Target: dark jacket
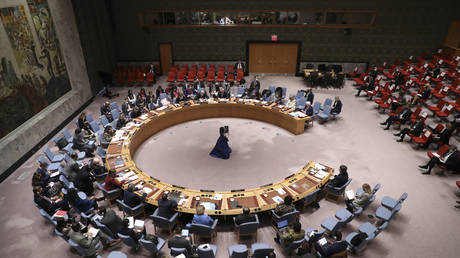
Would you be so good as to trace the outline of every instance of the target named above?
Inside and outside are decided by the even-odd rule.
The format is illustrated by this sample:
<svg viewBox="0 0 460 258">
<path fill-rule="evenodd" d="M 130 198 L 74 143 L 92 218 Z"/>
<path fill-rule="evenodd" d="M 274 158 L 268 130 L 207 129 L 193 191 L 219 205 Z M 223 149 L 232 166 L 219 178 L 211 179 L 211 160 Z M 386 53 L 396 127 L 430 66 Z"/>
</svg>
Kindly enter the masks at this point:
<svg viewBox="0 0 460 258">
<path fill-rule="evenodd" d="M 333 103 L 331 113 L 334 113 L 339 114 L 341 112 L 342 108 L 342 104 L 341 100 L 337 100 L 339 101 L 336 101 Z"/>
<path fill-rule="evenodd" d="M 120 232 L 121 232 L 123 226 L 122 221 L 122 219 L 112 210 L 108 210 L 103 217 L 100 222 L 108 227 L 115 235 Z"/>
<path fill-rule="evenodd" d="M 348 180 L 348 173 L 346 172 L 336 175 L 333 179 L 330 180 L 329 185 L 332 187 L 340 187 L 344 185 Z"/>
<path fill-rule="evenodd" d="M 310 104 L 310 106 L 305 108 L 305 112 L 307 116 L 313 116 L 314 111 L 312 106 Z"/>
<path fill-rule="evenodd" d="M 136 194 L 126 190 L 125 189 L 124 194 L 123 202 L 127 205 L 132 208 L 137 206 L 143 202 L 144 200 L 144 198 Z"/>
<path fill-rule="evenodd" d="M 185 237 L 179 236 L 174 236 L 168 240 L 168 248 L 185 248 L 190 256 L 191 252 L 192 254 L 192 246 L 189 240 L 188 241 Z"/>
<path fill-rule="evenodd" d="M 238 225 L 249 222 L 253 222 L 256 221 L 255 215 L 253 214 L 243 215 L 245 214 L 239 214 L 235 219 L 235 223 Z"/>
<path fill-rule="evenodd" d="M 348 245 L 346 241 L 340 241 L 338 242 L 334 242 L 330 244 L 327 244 L 323 246 L 320 246 L 316 241 L 315 246 L 316 250 L 322 255 L 326 257 L 328 257 L 334 254 L 339 253 L 345 250 L 346 250 Z"/>
<path fill-rule="evenodd" d="M 158 215 L 165 218 L 169 219 L 170 218 L 174 215 L 176 211 L 175 210 L 177 207 L 177 202 L 172 200 L 164 200 L 160 199 L 158 202 L 158 211 L 159 209 Z"/>
</svg>

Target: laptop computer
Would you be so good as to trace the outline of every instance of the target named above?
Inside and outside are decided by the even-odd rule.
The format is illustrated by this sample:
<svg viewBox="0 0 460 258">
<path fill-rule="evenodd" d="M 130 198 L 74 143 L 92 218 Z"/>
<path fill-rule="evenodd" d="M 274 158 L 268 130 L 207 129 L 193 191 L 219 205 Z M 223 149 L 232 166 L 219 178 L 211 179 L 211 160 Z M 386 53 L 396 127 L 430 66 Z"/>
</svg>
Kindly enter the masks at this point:
<svg viewBox="0 0 460 258">
<path fill-rule="evenodd" d="M 278 230 L 280 230 L 288 226 L 288 220 L 281 220 L 283 221 L 279 221 L 277 224 Z"/>
</svg>

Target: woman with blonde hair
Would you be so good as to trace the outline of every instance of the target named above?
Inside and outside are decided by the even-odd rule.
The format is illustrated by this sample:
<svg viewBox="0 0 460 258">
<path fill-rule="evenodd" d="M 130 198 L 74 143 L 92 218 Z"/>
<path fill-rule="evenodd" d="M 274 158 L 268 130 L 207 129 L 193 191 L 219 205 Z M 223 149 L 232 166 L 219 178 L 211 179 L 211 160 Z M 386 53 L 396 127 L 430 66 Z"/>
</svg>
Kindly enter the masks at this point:
<svg viewBox="0 0 460 258">
<path fill-rule="evenodd" d="M 205 207 L 202 205 L 198 205 L 196 208 L 196 213 L 193 217 L 192 223 L 195 224 L 200 224 L 209 226 L 213 226 L 212 225 L 214 221 L 210 216 L 204 213 L 205 211 Z"/>
<path fill-rule="evenodd" d="M 347 209 L 351 212 L 353 212 L 356 210 L 357 210 L 366 204 L 372 196 L 372 190 L 369 184 L 365 183 L 362 186 L 363 192 L 355 197 L 355 198 L 350 200 L 346 200 Z"/>
</svg>

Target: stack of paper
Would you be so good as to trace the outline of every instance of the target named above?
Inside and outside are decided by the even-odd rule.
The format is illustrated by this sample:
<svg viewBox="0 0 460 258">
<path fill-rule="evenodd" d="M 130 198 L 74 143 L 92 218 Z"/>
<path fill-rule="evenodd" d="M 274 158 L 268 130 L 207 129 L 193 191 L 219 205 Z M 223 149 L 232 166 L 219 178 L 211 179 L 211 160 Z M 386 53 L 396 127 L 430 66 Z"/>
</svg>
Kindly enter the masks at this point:
<svg viewBox="0 0 460 258">
<path fill-rule="evenodd" d="M 184 203 L 188 200 L 183 198 L 179 200 L 178 205 L 181 206 L 184 204 L 186 204 Z"/>
<path fill-rule="evenodd" d="M 222 198 L 222 194 L 214 194 L 216 195 L 212 198 L 215 200 L 221 200 Z"/>
<path fill-rule="evenodd" d="M 287 193 L 281 188 L 279 188 L 275 190 L 280 194 L 281 195 L 283 195 Z"/>
<path fill-rule="evenodd" d="M 281 197 L 277 196 L 273 197 L 272 200 L 276 202 L 278 204 L 282 203 L 283 201 L 283 199 Z"/>
<path fill-rule="evenodd" d="M 316 169 L 321 170 L 325 170 L 325 167 L 322 165 L 318 163 L 316 163 L 315 166 Z"/>
<path fill-rule="evenodd" d="M 202 205 L 205 207 L 205 210 L 215 210 L 216 206 L 214 203 L 208 202 L 203 202 L 199 204 Z"/>
<path fill-rule="evenodd" d="M 162 107 L 155 109 L 158 111 L 162 111 L 168 108 L 167 106 L 162 106 Z"/>
<path fill-rule="evenodd" d="M 129 226 L 128 227 L 132 229 L 133 227 L 134 229 L 134 217 L 127 217 L 127 218 L 129 221 Z"/>
<path fill-rule="evenodd" d="M 153 191 L 151 188 L 145 187 L 141 190 L 148 195 L 149 194 Z"/>
<path fill-rule="evenodd" d="M 322 179 L 328 175 L 328 173 L 322 170 L 321 170 L 317 172 L 314 176 L 320 179 Z"/>
<path fill-rule="evenodd" d="M 346 196 L 348 200 L 351 200 L 355 198 L 355 195 L 353 190 L 347 190 L 345 193 Z"/>
<path fill-rule="evenodd" d="M 143 230 L 144 226 L 144 221 L 142 220 L 135 220 L 134 224 L 134 228 L 139 230 Z"/>
</svg>

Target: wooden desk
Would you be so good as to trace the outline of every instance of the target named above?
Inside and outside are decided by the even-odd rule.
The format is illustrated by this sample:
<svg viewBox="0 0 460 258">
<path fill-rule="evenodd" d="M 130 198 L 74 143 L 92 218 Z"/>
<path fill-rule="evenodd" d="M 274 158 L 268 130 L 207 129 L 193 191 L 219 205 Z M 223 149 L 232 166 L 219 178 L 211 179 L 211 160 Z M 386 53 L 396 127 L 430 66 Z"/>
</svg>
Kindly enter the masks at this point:
<svg viewBox="0 0 460 258">
<path fill-rule="evenodd" d="M 290 115 L 291 110 L 287 110 L 274 104 L 264 104 L 260 102 L 231 100 L 205 104 L 198 104 L 192 101 L 180 106 L 171 105 L 165 110 L 151 112 L 135 119 L 136 124 L 131 123 L 122 129 L 123 133 L 123 139 L 114 137 L 107 150 L 107 160 L 106 165 L 108 169 L 114 169 L 119 173 L 126 173 L 132 170 L 139 178 L 130 183 L 137 184 L 142 184 L 152 190 L 147 197 L 145 201 L 157 207 L 159 200 L 165 191 L 180 191 L 179 198 L 180 204 L 177 211 L 194 214 L 197 202 L 211 202 L 216 204 L 216 210 L 211 211 L 207 210 L 206 213 L 212 215 L 236 215 L 242 212 L 241 207 L 248 207 L 253 212 L 259 212 L 273 209 L 277 205 L 272 197 L 279 196 L 282 200 L 285 196 L 289 195 L 298 200 L 306 196 L 311 192 L 325 184 L 333 172 L 332 168 L 325 166 L 328 174 L 320 180 L 307 172 L 309 168 L 314 167 L 316 163 L 311 161 L 298 172 L 278 182 L 256 188 L 233 192 L 229 191 L 216 192 L 184 188 L 167 183 L 150 176 L 137 168 L 131 157 L 143 142 L 156 133 L 171 126 L 187 121 L 216 117 L 232 117 L 247 118 L 272 123 L 295 134 L 303 134 L 305 121 L 311 120 L 311 117 L 295 118 Z M 125 182 L 122 187 L 126 189 L 129 183 Z M 285 192 L 281 195 L 277 189 L 281 189 Z M 141 196 L 142 191 L 135 192 Z M 115 167 L 116 163 L 123 164 Z"/>
</svg>

